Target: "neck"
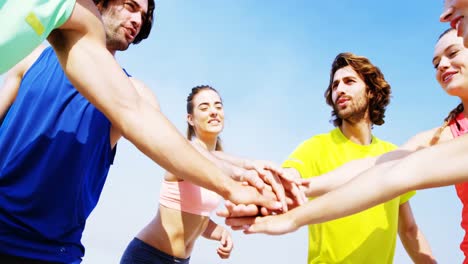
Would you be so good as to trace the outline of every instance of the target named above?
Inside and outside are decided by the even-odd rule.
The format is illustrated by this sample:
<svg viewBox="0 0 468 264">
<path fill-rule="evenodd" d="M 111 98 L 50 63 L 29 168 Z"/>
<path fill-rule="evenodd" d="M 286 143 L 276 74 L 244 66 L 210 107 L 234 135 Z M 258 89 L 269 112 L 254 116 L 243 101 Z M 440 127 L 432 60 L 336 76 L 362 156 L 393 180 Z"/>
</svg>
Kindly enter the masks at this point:
<svg viewBox="0 0 468 264">
<path fill-rule="evenodd" d="M 364 145 L 368 145 L 371 143 L 372 139 L 371 122 L 368 120 L 363 120 L 355 122 L 350 122 L 347 120 L 343 120 L 343 124 L 339 127 L 344 136 L 353 142 L 357 144 Z"/>
<path fill-rule="evenodd" d="M 466 99 L 462 99 L 462 103 L 464 107 L 464 109 L 463 113 L 465 118 L 468 118 L 468 110 L 466 106 L 468 105 L 468 98 Z"/>
<path fill-rule="evenodd" d="M 192 140 L 196 142 L 209 151 L 214 151 L 216 147 L 217 140 L 217 136 L 212 137 L 208 136 L 201 136 L 197 135 L 193 137 Z"/>
<path fill-rule="evenodd" d="M 116 50 L 114 49 L 113 49 L 107 45 L 106 47 L 107 49 L 112 55 L 113 56 L 115 57 Z"/>
</svg>

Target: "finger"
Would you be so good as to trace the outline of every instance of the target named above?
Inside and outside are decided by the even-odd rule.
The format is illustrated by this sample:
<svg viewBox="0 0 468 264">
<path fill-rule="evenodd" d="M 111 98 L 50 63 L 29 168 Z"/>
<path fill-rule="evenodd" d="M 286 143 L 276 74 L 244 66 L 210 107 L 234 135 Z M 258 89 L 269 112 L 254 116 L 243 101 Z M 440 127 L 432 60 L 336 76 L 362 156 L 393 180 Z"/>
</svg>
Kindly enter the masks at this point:
<svg viewBox="0 0 468 264">
<path fill-rule="evenodd" d="M 221 249 L 218 248 L 217 250 L 217 254 L 218 254 L 220 258 L 225 259 L 229 258 L 230 254 L 230 252 L 226 252 Z"/>
<path fill-rule="evenodd" d="M 233 243 L 232 238 L 230 234 L 228 234 L 226 238 L 226 244 L 225 246 L 228 252 L 231 252 L 233 248 Z"/>
<path fill-rule="evenodd" d="M 235 231 L 238 231 L 247 229 L 249 226 L 230 226 L 231 229 Z"/>
<path fill-rule="evenodd" d="M 238 227 L 240 226 L 245 227 L 249 226 L 255 222 L 255 219 L 258 217 L 237 217 L 235 218 L 226 218 L 225 223 L 225 224 L 229 226 L 234 226 Z"/>
<path fill-rule="evenodd" d="M 269 173 L 269 175 L 267 176 L 270 182 L 274 192 L 276 195 L 278 199 L 283 205 L 283 211 L 286 212 L 287 210 L 287 206 L 286 199 L 285 190 L 282 183 L 278 176 L 273 174 L 274 173 Z"/>
<path fill-rule="evenodd" d="M 225 201 L 225 208 L 221 209 L 216 212 L 217 215 L 221 217 L 228 217 L 230 216 L 232 211 L 234 210 L 235 204 L 229 201 Z"/>
<path fill-rule="evenodd" d="M 273 197 L 269 197 L 268 192 L 264 192 L 260 193 L 257 189 L 249 186 L 244 186 L 238 185 L 237 190 L 231 192 L 231 196 L 227 199 L 234 203 L 241 204 L 254 204 L 266 207 L 272 210 L 277 210 L 282 208 L 282 204 L 276 200 L 276 197 L 273 193 Z"/>
<path fill-rule="evenodd" d="M 264 182 L 261 178 L 256 171 L 252 170 L 246 170 L 243 177 L 243 180 L 248 182 L 251 186 L 253 186 L 259 190 L 262 190 L 265 186 Z"/>
<path fill-rule="evenodd" d="M 285 175 L 284 169 L 281 167 L 271 162 L 269 162 L 265 164 L 265 169 L 266 169 L 282 177 Z"/>
<path fill-rule="evenodd" d="M 227 231 L 225 230 L 224 229 L 221 235 L 221 238 L 220 242 L 222 246 L 226 246 L 226 237 Z"/>
<path fill-rule="evenodd" d="M 300 206 L 301 205 L 307 202 L 307 198 L 305 194 L 296 184 L 292 184 L 290 191 L 293 196 L 293 197 L 297 202 Z"/>
</svg>

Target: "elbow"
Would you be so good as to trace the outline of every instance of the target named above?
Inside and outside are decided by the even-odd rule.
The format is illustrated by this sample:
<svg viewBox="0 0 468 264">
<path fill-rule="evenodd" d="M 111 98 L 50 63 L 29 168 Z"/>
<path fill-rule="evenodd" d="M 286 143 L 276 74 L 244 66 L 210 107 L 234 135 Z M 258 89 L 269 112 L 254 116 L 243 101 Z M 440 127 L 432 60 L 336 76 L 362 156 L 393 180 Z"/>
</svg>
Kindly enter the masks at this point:
<svg viewBox="0 0 468 264">
<path fill-rule="evenodd" d="M 114 114 L 110 119 L 113 126 L 117 127 L 120 132 L 121 132 L 122 136 L 130 140 L 135 131 L 142 130 L 145 125 L 146 116 L 148 111 L 145 111 L 144 101 L 137 97 L 137 99 L 126 101 L 128 102 L 121 102 L 116 104 L 113 110 Z"/>
</svg>

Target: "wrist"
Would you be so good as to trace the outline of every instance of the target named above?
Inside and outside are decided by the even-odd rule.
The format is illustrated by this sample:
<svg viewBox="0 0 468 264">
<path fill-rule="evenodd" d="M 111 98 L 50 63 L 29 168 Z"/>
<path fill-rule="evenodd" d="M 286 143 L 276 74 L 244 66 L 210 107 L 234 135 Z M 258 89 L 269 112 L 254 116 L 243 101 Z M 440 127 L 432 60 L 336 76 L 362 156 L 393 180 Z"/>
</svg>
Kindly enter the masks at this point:
<svg viewBox="0 0 468 264">
<path fill-rule="evenodd" d="M 222 196 L 224 200 L 229 200 L 231 197 L 235 188 L 235 181 L 229 177 L 222 177 L 222 178 L 217 184 L 218 194 Z"/>
</svg>

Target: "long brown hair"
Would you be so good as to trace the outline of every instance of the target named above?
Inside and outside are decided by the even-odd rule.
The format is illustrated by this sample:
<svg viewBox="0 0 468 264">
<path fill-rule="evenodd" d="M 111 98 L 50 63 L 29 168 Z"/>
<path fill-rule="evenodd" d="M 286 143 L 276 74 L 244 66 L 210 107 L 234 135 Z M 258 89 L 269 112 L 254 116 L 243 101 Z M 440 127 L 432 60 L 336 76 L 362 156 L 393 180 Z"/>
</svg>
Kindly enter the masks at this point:
<svg viewBox="0 0 468 264">
<path fill-rule="evenodd" d="M 334 103 L 332 99 L 332 88 L 334 75 L 338 70 L 347 66 L 351 66 L 358 74 L 365 83 L 367 88 L 366 89 L 367 95 L 369 102 L 368 106 L 369 116 L 372 124 L 378 125 L 382 125 L 384 121 L 386 106 L 390 103 L 391 87 L 385 79 L 383 74 L 380 69 L 371 63 L 370 60 L 365 57 L 356 55 L 352 53 L 347 52 L 345 53 L 341 53 L 337 55 L 332 64 L 330 75 L 330 79 L 328 87 L 324 94 L 327 104 L 333 107 Z M 333 109 L 332 111 L 332 118 L 334 126 L 341 126 L 343 121 Z"/>
<path fill-rule="evenodd" d="M 186 103 L 187 114 L 193 114 L 194 105 L 193 104 L 193 100 L 196 95 L 203 90 L 211 90 L 215 92 L 219 95 L 218 91 L 212 87 L 208 85 L 201 85 L 192 88 L 190 93 L 187 98 L 187 105 Z M 187 139 L 191 140 L 195 133 L 193 126 L 192 126 L 187 122 L 188 125 L 187 130 Z M 218 151 L 222 151 L 223 149 L 221 139 L 218 135 L 215 150 Z"/>
<path fill-rule="evenodd" d="M 444 120 L 444 122 L 442 126 L 436 131 L 430 142 L 430 145 L 434 145 L 437 144 L 444 129 L 454 120 L 455 120 L 458 115 L 464 111 L 464 107 L 463 103 L 460 103 L 459 105 L 452 110 Z"/>
</svg>

